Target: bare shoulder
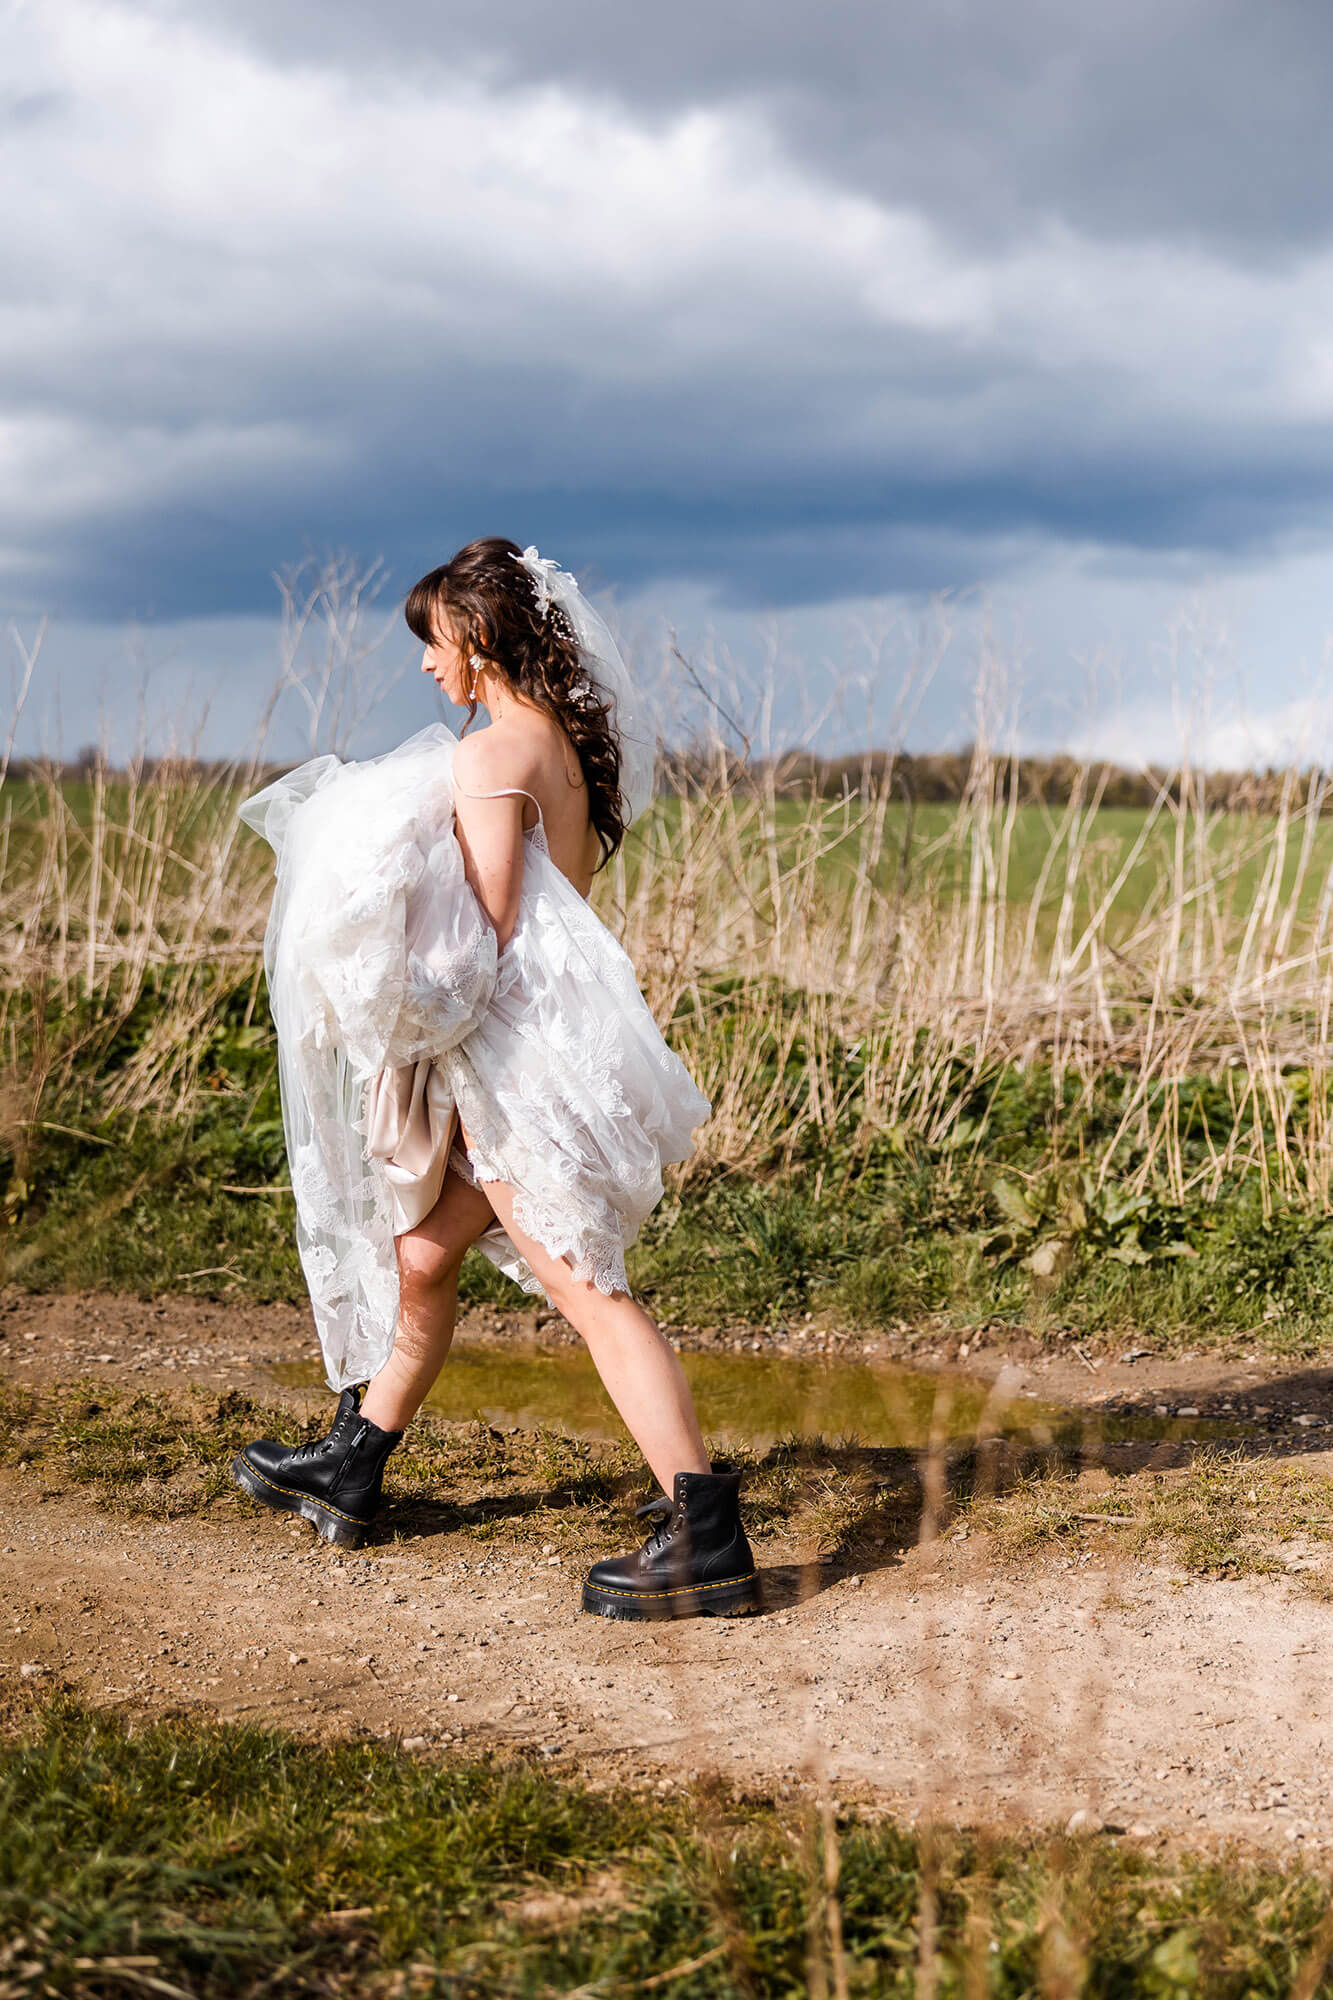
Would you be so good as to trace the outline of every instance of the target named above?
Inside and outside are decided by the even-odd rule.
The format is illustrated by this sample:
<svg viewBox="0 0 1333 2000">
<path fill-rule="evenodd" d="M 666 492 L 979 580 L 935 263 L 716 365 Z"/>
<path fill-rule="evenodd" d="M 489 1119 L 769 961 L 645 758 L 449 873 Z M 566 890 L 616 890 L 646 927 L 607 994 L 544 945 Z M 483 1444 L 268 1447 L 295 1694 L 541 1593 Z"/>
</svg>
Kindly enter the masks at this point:
<svg viewBox="0 0 1333 2000">
<path fill-rule="evenodd" d="M 493 791 L 506 787 L 528 788 L 532 774 L 530 749 L 523 737 L 492 727 L 465 736 L 460 742 L 454 756 L 454 776 L 460 788 L 473 792 Z"/>
</svg>

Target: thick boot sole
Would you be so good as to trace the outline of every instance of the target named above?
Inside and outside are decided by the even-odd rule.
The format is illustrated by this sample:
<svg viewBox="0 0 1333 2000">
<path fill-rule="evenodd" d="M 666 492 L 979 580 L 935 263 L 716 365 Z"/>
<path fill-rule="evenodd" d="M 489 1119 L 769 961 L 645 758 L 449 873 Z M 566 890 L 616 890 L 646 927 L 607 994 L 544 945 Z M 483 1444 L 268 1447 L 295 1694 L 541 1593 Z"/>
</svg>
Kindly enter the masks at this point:
<svg viewBox="0 0 1333 2000">
<path fill-rule="evenodd" d="M 616 1591 L 586 1581 L 582 1589 L 582 1609 L 586 1612 L 621 1621 L 649 1621 L 696 1616 L 746 1616 L 759 1609 L 761 1598 L 758 1574 L 752 1571 L 747 1577 L 714 1583 L 688 1586 L 656 1592 Z"/>
<path fill-rule="evenodd" d="M 231 1470 L 234 1483 L 251 1497 L 274 1510 L 296 1514 L 311 1522 L 322 1537 L 332 1544 L 354 1548 L 362 1547 L 372 1523 L 361 1522 L 307 1494 L 275 1484 L 251 1467 L 242 1452 L 233 1462 Z"/>
</svg>

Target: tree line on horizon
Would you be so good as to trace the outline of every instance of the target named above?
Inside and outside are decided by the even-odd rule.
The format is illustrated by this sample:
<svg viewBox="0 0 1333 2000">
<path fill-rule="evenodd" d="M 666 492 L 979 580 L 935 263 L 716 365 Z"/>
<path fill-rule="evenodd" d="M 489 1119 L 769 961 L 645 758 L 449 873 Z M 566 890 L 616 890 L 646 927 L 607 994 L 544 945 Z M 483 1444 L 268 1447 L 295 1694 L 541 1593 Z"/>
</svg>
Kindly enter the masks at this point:
<svg viewBox="0 0 1333 2000">
<path fill-rule="evenodd" d="M 791 800 L 878 796 L 885 786 L 906 805 L 960 804 L 981 784 L 1007 793 L 1014 787 L 1019 803 L 1066 805 L 1074 795 L 1105 808 L 1147 808 L 1163 797 L 1178 802 L 1187 794 L 1193 804 L 1221 810 L 1267 813 L 1303 799 L 1311 810 L 1329 810 L 1330 773 L 1317 765 L 1205 771 L 1153 764 L 1136 769 L 1066 753 L 1044 756 L 1000 754 L 969 744 L 953 750 L 918 752 L 878 748 L 827 756 L 799 747 L 770 758 L 747 758 L 715 745 L 664 750 L 658 762 L 659 796 L 716 785 L 720 771 L 739 786 L 759 784 Z M 138 757 L 122 767 L 110 764 L 91 746 L 67 761 L 45 756 L 11 758 L 7 772 L 9 780 L 69 784 L 93 781 L 100 767 L 103 780 L 148 782 L 225 783 L 244 765 L 247 782 L 261 787 L 296 767 L 304 759 L 254 763 L 224 758 L 208 759 L 172 754 Z"/>
<path fill-rule="evenodd" d="M 1012 786 L 1020 803 L 1064 806 L 1075 796 L 1104 808 L 1148 808 L 1164 797 L 1216 809 L 1267 813 L 1305 798 L 1315 810 L 1333 809 L 1333 798 L 1324 804 L 1333 774 L 1316 765 L 1209 771 L 1154 764 L 1135 769 L 1066 752 L 1046 757 L 1005 754 L 967 744 L 955 750 L 919 752 L 877 749 L 826 756 L 799 748 L 763 760 L 726 756 L 736 781 L 769 783 L 780 797 L 832 801 L 847 796 L 878 797 L 886 787 L 907 805 L 960 804 L 980 786 L 1007 794 Z M 716 749 L 665 753 L 659 783 L 667 791 L 695 786 L 708 774 L 715 782 L 720 754 Z"/>
</svg>

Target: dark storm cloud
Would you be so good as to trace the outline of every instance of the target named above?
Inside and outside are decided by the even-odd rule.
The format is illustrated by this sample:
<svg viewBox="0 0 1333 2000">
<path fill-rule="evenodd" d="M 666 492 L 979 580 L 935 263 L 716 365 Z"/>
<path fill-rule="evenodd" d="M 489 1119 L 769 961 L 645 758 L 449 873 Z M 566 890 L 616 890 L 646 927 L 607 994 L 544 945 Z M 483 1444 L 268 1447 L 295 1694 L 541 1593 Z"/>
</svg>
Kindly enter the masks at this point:
<svg viewBox="0 0 1333 2000">
<path fill-rule="evenodd" d="M 13 472 L 0 494 L 0 556 L 9 604 L 104 620 L 268 610 L 273 565 L 326 545 L 385 555 L 400 586 L 475 533 L 506 531 L 623 590 L 687 578 L 724 605 L 799 604 L 979 581 L 1050 547 L 1243 558 L 1326 529 L 1333 507 L 1333 277 L 1292 260 L 1327 235 L 1333 178 L 1318 86 L 1333 48 L 1333 16 L 1278 3 L 1259 13 L 1195 0 L 1128 1 L 1086 16 L 1032 0 L 919 8 L 698 5 L 667 9 L 383 0 L 185 6 L 58 0 L 27 16 L 32 58 L 0 106 L 0 143 L 30 192 L 3 223 L 2 434 Z"/>
<path fill-rule="evenodd" d="M 371 70 L 442 80 L 468 66 L 502 82 L 558 81 L 607 93 L 651 115 L 750 98 L 765 105 L 792 151 L 882 200 L 918 205 L 968 241 L 1011 235 L 1047 215 L 1109 237 L 1161 236 L 1206 242 L 1260 262 L 1326 242 L 1333 230 L 1333 126 L 1326 109 L 1333 64 L 1333 11 L 1316 0 L 1130 0 L 1082 8 L 1057 0 L 945 0 L 927 7 L 854 0 L 819 8 L 804 0 L 679 0 L 671 7 L 626 7 L 621 0 L 508 0 L 387 0 L 370 10 L 355 0 L 327 0 L 315 17 L 304 0 L 221 0 L 212 15 L 289 63 L 354 62 Z"/>
<path fill-rule="evenodd" d="M 462 436 L 455 415 L 440 407 L 437 425 L 453 432 L 449 465 L 435 464 L 410 436 L 347 451 L 339 478 L 272 478 L 120 512 L 71 523 L 45 554 L 62 587 L 52 610 L 97 618 L 165 618 L 270 609 L 274 558 L 331 547 L 385 553 L 397 591 L 477 534 L 505 534 L 552 551 L 591 583 L 633 591 L 683 577 L 708 587 L 722 607 L 795 606 L 890 592 L 926 592 L 993 578 L 1041 546 L 1076 544 L 1141 559 L 1181 549 L 1217 560 L 1252 557 L 1333 522 L 1327 427 L 1288 452 L 1273 452 L 1265 440 L 1172 440 L 1154 457 L 1139 442 L 1093 454 L 1055 438 L 1017 463 L 993 463 L 984 449 L 943 471 L 908 456 L 896 464 L 868 464 L 830 454 L 774 454 L 770 438 L 746 438 L 734 429 L 720 453 L 717 427 L 681 434 L 702 412 L 681 412 L 669 447 L 670 411 L 640 412 L 640 469 L 632 484 L 571 469 L 557 437 L 540 452 L 537 478 L 512 479 L 479 404 L 474 436 Z"/>
</svg>

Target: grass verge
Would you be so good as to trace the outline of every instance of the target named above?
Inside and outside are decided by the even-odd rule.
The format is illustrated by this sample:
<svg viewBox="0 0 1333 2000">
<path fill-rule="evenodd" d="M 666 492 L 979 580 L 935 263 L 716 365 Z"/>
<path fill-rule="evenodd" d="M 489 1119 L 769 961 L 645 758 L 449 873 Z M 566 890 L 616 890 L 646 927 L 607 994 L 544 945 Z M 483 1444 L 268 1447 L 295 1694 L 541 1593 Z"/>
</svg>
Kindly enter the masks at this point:
<svg viewBox="0 0 1333 2000">
<path fill-rule="evenodd" d="M 1118 1179 L 1094 1199 L 1082 1191 L 1077 1171 L 1054 1176 L 1040 1166 L 1052 1140 L 1019 1078 L 1010 1103 L 964 1146 L 935 1147 L 889 1134 L 858 1150 L 827 1147 L 763 1173 L 701 1175 L 660 1205 L 629 1256 L 633 1284 L 660 1318 L 685 1325 L 774 1327 L 814 1319 L 876 1335 L 919 1333 L 933 1342 L 999 1322 L 1049 1343 L 1069 1335 L 1101 1347 L 1148 1337 L 1157 1349 L 1255 1350 L 1291 1360 L 1323 1353 L 1333 1301 L 1333 1221 L 1321 1214 L 1266 1205 L 1254 1177 L 1191 1209 L 1125 1194 Z M 148 1296 L 169 1291 L 261 1301 L 304 1299 L 269 1050 L 224 1044 L 238 1068 L 207 1071 L 214 1084 L 190 1117 L 168 1124 L 98 1122 L 95 1105 L 69 1112 L 70 1128 L 37 1132 L 19 1192 L 9 1189 L 0 1275 L 35 1290 L 108 1289 Z M 516 1289 L 476 1252 L 465 1261 L 460 1288 L 464 1303 L 526 1304 Z"/>
<path fill-rule="evenodd" d="M 131 1728 L 58 1701 L 28 1715 L 0 1752 L 0 1993 L 8 2000 L 182 1993 L 200 2000 L 266 1995 L 436 1995 L 600 2000 L 664 1991 L 683 2000 L 765 2000 L 798 1995 L 1027 1994 L 1271 1996 L 1319 1992 L 1329 1937 L 1327 1886 L 1303 1873 L 1226 1858 L 1161 1858 L 1106 1838 L 1004 1838 L 951 1829 L 912 1833 L 894 1824 L 703 1785 L 676 1801 L 628 1791 L 597 1793 L 520 1762 L 452 1763 L 367 1741 L 316 1747 L 273 1730 L 164 1721 Z"/>
</svg>

